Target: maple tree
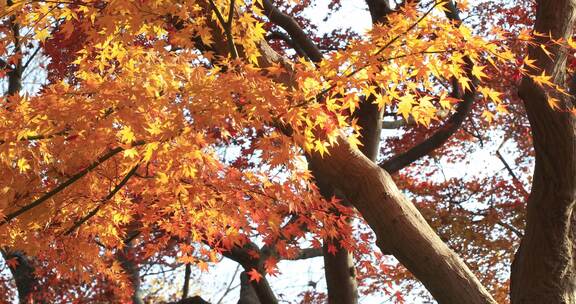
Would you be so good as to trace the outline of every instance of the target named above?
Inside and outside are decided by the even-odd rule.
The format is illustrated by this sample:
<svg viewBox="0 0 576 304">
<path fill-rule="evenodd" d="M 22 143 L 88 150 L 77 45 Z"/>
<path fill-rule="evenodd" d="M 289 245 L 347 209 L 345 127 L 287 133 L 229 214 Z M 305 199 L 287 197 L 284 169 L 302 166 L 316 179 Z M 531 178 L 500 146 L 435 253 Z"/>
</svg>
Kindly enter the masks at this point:
<svg viewBox="0 0 576 304">
<path fill-rule="evenodd" d="M 517 3 L 490 0 L 474 6 L 464 1 L 404 1 L 395 5 L 375 0 L 365 1 L 373 26 L 364 34 L 345 28 L 323 35 L 304 11 L 312 1 L 158 0 L 110 1 L 102 0 L 39 1 L 4 1 L 0 11 L 0 74 L 8 85 L 0 104 L 0 245 L 14 281 L 1 276 L 0 292 L 18 296 L 21 303 L 124 302 L 144 303 L 158 300 L 142 294 L 140 269 L 146 265 L 186 266 L 186 282 L 181 303 L 201 302 L 199 297 L 187 297 L 191 267 L 204 271 L 223 256 L 242 265 L 243 303 L 278 303 L 278 299 L 266 276 L 278 274 L 278 261 L 324 256 L 327 292 L 303 294 L 302 302 L 356 303 L 359 294 L 390 293 L 398 303 L 419 283 L 440 303 L 493 303 L 510 301 L 514 303 L 576 303 L 573 246 L 573 210 L 576 199 L 576 139 L 573 95 L 576 86 L 573 33 L 576 4 L 567 0 Z M 461 178 L 447 177 L 441 163 L 460 165 L 484 147 L 493 147 L 504 171 L 475 173 Z M 26 92 L 24 77 L 36 59 L 45 79 L 36 92 Z M 340 0 L 329 3 L 329 15 L 342 9 Z M 395 284 L 406 290 L 397 294 L 391 287 Z M 392 137 L 382 130 L 394 129 Z"/>
</svg>

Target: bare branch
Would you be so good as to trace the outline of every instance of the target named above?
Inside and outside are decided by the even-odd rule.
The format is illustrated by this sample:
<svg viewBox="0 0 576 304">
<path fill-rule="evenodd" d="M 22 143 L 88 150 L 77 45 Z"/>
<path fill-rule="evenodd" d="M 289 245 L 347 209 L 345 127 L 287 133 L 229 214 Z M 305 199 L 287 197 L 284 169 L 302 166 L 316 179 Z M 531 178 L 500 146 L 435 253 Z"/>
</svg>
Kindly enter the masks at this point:
<svg viewBox="0 0 576 304">
<path fill-rule="evenodd" d="M 290 259 L 291 260 L 301 260 L 324 256 L 323 255 L 323 251 L 322 248 L 317 248 L 311 247 L 313 248 L 305 248 L 300 250 L 299 254 L 295 257 Z"/>
<path fill-rule="evenodd" d="M 300 46 L 291 39 L 290 36 L 283 32 L 278 31 L 274 31 L 269 34 L 266 37 L 267 40 L 278 39 L 282 40 L 292 48 L 295 50 L 298 55 L 302 57 L 306 57 L 305 53 Z"/>
</svg>

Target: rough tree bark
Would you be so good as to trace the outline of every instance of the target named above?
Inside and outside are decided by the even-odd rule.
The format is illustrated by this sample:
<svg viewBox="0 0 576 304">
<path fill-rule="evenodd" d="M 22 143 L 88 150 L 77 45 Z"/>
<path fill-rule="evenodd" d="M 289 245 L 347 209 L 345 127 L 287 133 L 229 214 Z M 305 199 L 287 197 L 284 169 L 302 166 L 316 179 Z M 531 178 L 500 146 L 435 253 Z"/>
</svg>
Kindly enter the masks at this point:
<svg viewBox="0 0 576 304">
<path fill-rule="evenodd" d="M 224 256 L 240 264 L 243 268 L 245 270 L 242 275 L 254 269 L 263 274 L 265 274 L 264 267 L 264 262 L 266 258 L 266 253 L 263 253 L 254 243 L 248 243 L 243 248 L 237 247 L 232 248 L 232 250 L 223 253 Z M 244 286 L 245 294 L 247 293 L 251 296 L 247 297 L 251 302 L 254 294 L 258 299 L 259 303 L 268 303 L 272 304 L 279 303 L 265 276 L 264 276 L 258 281 L 247 282 L 251 285 L 251 288 Z M 255 259 L 249 254 L 249 250 L 260 253 L 260 259 Z M 246 285 L 245 280 L 244 283 Z"/>
<path fill-rule="evenodd" d="M 240 295 L 239 300 L 237 304 L 261 304 L 262 302 L 260 301 L 258 296 L 249 280 L 249 275 L 245 271 L 240 274 Z"/>
<path fill-rule="evenodd" d="M 527 204 L 527 213 L 525 233 L 512 265 L 511 286 L 511 299 L 513 304 L 540 303 L 576 303 L 576 280 L 574 258 L 575 251 L 573 214 L 576 197 L 576 120 L 574 114 L 566 111 L 555 111 L 547 103 L 546 92 L 529 78 L 524 76 L 519 89 L 519 95 L 523 99 L 530 123 L 536 158 L 532 188 Z M 576 0 L 540 0 L 538 4 L 535 27 L 536 32 L 546 34 L 550 33 L 553 39 L 572 37 L 576 12 Z M 546 37 L 538 37 L 538 42 L 546 45 L 553 55 L 551 60 L 538 45 L 530 47 L 528 56 L 536 61 L 535 65 L 541 69 L 530 71 L 539 75 L 542 71 L 551 76 L 554 83 L 562 87 L 566 87 L 566 64 L 567 54 L 559 46 L 550 44 Z M 559 98 L 564 102 L 569 102 L 568 98 Z"/>
</svg>

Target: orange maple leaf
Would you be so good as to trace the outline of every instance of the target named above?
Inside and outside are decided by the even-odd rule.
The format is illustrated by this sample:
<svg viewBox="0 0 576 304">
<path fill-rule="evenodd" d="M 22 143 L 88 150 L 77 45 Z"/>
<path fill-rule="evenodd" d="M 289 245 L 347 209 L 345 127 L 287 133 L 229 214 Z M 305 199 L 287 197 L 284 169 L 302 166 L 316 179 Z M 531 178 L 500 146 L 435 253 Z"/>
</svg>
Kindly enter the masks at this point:
<svg viewBox="0 0 576 304">
<path fill-rule="evenodd" d="M 263 277 L 256 269 L 252 268 L 247 274 L 249 275 L 249 280 L 252 281 L 256 281 L 258 283 Z"/>
</svg>

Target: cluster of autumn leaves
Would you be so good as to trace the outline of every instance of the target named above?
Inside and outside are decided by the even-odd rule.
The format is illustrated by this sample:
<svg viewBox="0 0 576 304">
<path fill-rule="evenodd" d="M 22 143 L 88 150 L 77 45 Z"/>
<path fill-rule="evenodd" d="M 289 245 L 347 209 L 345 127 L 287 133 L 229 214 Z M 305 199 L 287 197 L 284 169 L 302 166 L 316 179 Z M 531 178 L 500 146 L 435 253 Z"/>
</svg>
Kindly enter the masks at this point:
<svg viewBox="0 0 576 304">
<path fill-rule="evenodd" d="M 256 239 L 279 252 L 267 262 L 266 272 L 274 275 L 277 258 L 295 258 L 304 240 L 315 246 L 349 228 L 345 219 L 355 217 L 354 212 L 335 201 L 322 200 L 305 162 L 305 153 L 330 153 L 330 147 L 342 131 L 349 135 L 350 142 L 359 145 L 359 128 L 353 116 L 363 96 L 372 96 L 379 107 L 393 110 L 397 115 L 426 127 L 441 120 L 439 113 L 453 110 L 460 100 L 451 95 L 453 78 L 462 92 L 477 90 L 485 103 L 495 106 L 482 111 L 486 121 L 493 121 L 495 114 L 508 112 L 504 94 L 488 85 L 491 78 L 486 71 L 516 64 L 516 56 L 502 41 L 510 38 L 496 30 L 488 39 L 475 35 L 467 26 L 456 26 L 442 15 L 446 2 L 436 2 L 421 9 L 410 5 L 347 46 L 345 50 L 330 53 L 317 65 L 302 58 L 288 66 L 278 64 L 262 67 L 260 42 L 265 34 L 259 1 L 216 1 L 220 14 L 226 16 L 235 5 L 236 14 L 231 24 L 225 25 L 204 1 L 16 1 L 3 9 L 3 21 L 20 26 L 20 45 L 31 43 L 52 50 L 44 55 L 61 68 L 47 69 L 51 79 L 38 92 L 7 95 L 0 102 L 0 206 L 0 245 L 21 250 L 41 261 L 60 280 L 91 282 L 93 273 L 113 282 L 124 275 L 113 253 L 125 247 L 127 237 L 139 244 L 141 260 L 160 253 L 173 254 L 180 262 L 197 264 L 203 270 L 223 253 Z M 521 73 L 550 90 L 550 105 L 561 109 L 553 95 L 567 93 L 550 83 L 550 76 L 530 70 L 532 60 L 524 57 Z M 15 48 L 13 28 L 1 27 L 0 54 L 12 65 L 26 57 Z M 221 57 L 215 51 L 223 39 L 213 31 L 214 26 L 227 27 L 242 58 Z M 354 241 L 348 232 L 340 245 L 370 254 L 370 233 Z M 576 47 L 572 40 L 541 47 Z M 76 48 L 71 54 L 53 42 Z M 262 274 L 252 268 L 251 277 L 257 281 Z M 530 43 L 531 33 L 522 38 Z M 296 80 L 288 85 L 284 78 Z M 0 72 L 8 75 L 9 67 Z"/>
</svg>

